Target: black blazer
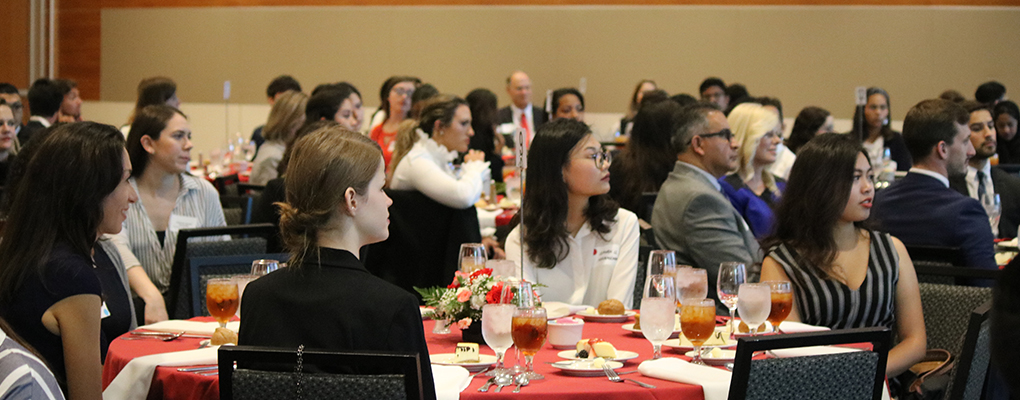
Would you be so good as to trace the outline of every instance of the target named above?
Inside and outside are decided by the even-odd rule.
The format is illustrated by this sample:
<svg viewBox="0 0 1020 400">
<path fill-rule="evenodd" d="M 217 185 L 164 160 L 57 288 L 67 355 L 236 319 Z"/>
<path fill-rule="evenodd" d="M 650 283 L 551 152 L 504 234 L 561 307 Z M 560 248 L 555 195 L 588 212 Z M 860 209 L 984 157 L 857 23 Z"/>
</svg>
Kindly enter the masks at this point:
<svg viewBox="0 0 1020 400">
<path fill-rule="evenodd" d="M 991 167 L 991 177 L 995 193 L 1000 195 L 1001 205 L 1001 216 L 998 228 L 999 232 L 998 237 L 1008 239 L 1016 237 L 1018 228 L 1020 228 L 1020 178 L 1017 177 L 997 167 Z M 958 176 L 950 178 L 950 187 L 965 196 L 969 196 L 966 180 L 964 176 Z"/>
<path fill-rule="evenodd" d="M 548 116 L 544 109 L 532 103 L 532 113 L 535 127 L 531 127 L 533 136 L 543 124 L 548 121 Z M 498 110 L 498 124 L 513 123 L 513 112 L 509 105 Z M 514 148 L 514 137 L 509 137 L 506 142 L 508 147 Z"/>
<path fill-rule="evenodd" d="M 348 251 L 328 248 L 318 248 L 310 251 L 300 268 L 291 267 L 281 269 L 249 283 L 244 291 L 249 295 L 241 306 L 245 317 L 239 329 L 239 344 L 246 345 L 280 347 L 295 349 L 301 344 L 310 349 L 335 350 L 375 350 L 417 353 L 421 360 L 424 398 L 432 400 L 436 397 L 429 356 L 417 298 L 409 293 L 370 274 L 356 257 Z"/>
<path fill-rule="evenodd" d="M 25 124 L 22 128 L 17 135 L 18 140 L 21 146 L 25 146 L 28 141 L 32 136 L 36 132 L 44 130 L 45 128 L 40 122 L 32 120 Z"/>
<path fill-rule="evenodd" d="M 280 202 L 286 202 L 285 187 L 285 181 L 283 177 L 279 177 L 268 181 L 262 192 L 253 203 L 251 219 L 253 224 L 266 223 L 271 223 L 279 229 L 280 217 L 280 208 L 273 203 Z M 270 238 L 267 244 L 267 251 L 270 253 L 276 253 L 284 251 L 282 239 L 277 228 L 276 233 Z"/>
</svg>

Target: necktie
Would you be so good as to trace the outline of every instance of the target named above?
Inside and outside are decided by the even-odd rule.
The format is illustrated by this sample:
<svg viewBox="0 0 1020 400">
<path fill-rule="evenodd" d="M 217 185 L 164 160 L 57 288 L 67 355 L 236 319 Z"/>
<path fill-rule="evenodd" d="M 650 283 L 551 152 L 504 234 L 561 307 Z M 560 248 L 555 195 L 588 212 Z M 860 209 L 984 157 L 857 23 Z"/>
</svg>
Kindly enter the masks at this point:
<svg viewBox="0 0 1020 400">
<path fill-rule="evenodd" d="M 986 204 L 985 197 L 986 199 L 986 192 L 985 175 L 982 170 L 977 170 L 978 192 L 978 199 L 982 204 Z"/>
<path fill-rule="evenodd" d="M 523 110 L 520 116 L 520 127 L 524 130 L 525 134 L 525 147 L 528 148 L 530 147 L 530 140 L 531 134 L 529 126 L 527 121 L 526 114 Z"/>
</svg>

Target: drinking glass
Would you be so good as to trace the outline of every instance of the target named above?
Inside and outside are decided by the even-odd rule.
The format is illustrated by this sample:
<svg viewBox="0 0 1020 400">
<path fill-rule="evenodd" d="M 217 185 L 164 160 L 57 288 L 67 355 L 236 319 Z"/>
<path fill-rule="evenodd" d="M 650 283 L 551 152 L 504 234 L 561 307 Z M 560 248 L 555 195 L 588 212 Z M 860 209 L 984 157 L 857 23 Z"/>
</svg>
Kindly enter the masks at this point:
<svg viewBox="0 0 1020 400">
<path fill-rule="evenodd" d="M 548 322 L 545 308 L 535 306 L 536 302 L 532 291 L 531 284 L 527 282 L 519 282 L 516 299 L 517 307 L 512 318 L 512 335 L 513 343 L 516 347 L 525 357 L 525 368 L 523 372 L 530 380 L 544 379 L 543 375 L 534 372 L 533 358 L 545 343 L 548 331 Z"/>
<path fill-rule="evenodd" d="M 736 316 L 736 312 L 738 299 L 738 291 L 741 284 L 746 283 L 746 268 L 743 263 L 735 262 L 725 262 L 720 264 L 717 282 L 717 291 L 719 299 L 728 309 L 730 318 L 728 325 L 731 334 L 735 332 L 734 320 Z"/>
<path fill-rule="evenodd" d="M 647 272 L 648 276 L 659 275 L 663 275 L 673 277 L 676 275 L 676 269 L 675 252 L 671 250 L 653 250 L 649 253 L 648 268 Z"/>
<path fill-rule="evenodd" d="M 707 298 L 708 286 L 707 270 L 696 268 L 688 268 L 677 268 L 676 281 L 675 279 L 677 298 L 681 305 L 688 298 L 696 300 Z"/>
<path fill-rule="evenodd" d="M 279 261 L 275 260 L 263 259 L 255 260 L 252 264 L 251 275 L 262 276 L 272 272 L 279 269 Z"/>
<path fill-rule="evenodd" d="M 207 308 L 211 315 L 215 317 L 221 328 L 225 328 L 227 323 L 236 312 L 239 304 L 239 296 L 238 287 L 235 281 L 230 278 L 212 278 L 207 281 L 206 296 Z"/>
<path fill-rule="evenodd" d="M 482 334 L 486 344 L 496 352 L 497 358 L 497 367 L 485 375 L 490 376 L 495 376 L 499 374 L 504 374 L 510 372 L 505 368 L 503 359 L 506 351 L 513 345 L 513 340 L 511 327 L 514 314 L 517 308 L 512 302 L 513 294 L 509 285 L 503 285 L 501 293 L 496 303 L 484 305 L 482 309 Z"/>
<path fill-rule="evenodd" d="M 790 282 L 786 281 L 765 281 L 764 284 L 768 284 L 770 288 L 771 308 L 768 320 L 773 328 L 772 333 L 779 332 L 779 324 L 786 319 L 792 310 L 793 299 L 791 289 Z"/>
<path fill-rule="evenodd" d="M 995 194 L 994 198 L 991 199 L 991 203 L 982 202 L 984 208 L 989 219 L 990 224 L 993 230 L 997 230 L 1001 216 L 1002 210 L 1001 202 L 1001 198 L 999 194 Z"/>
<path fill-rule="evenodd" d="M 687 339 L 690 340 L 694 348 L 694 357 L 691 363 L 693 364 L 706 365 L 701 358 L 701 347 L 707 339 L 711 337 L 715 329 L 715 320 L 716 316 L 715 301 L 712 299 L 686 299 L 681 311 L 680 319 L 682 332 Z"/>
<path fill-rule="evenodd" d="M 486 250 L 484 245 L 480 243 L 465 243 L 460 246 L 459 269 L 461 272 L 470 273 L 482 268 L 484 268 L 487 258 Z"/>
<path fill-rule="evenodd" d="M 258 278 L 260 276 L 252 275 L 234 275 L 233 278 L 238 288 L 238 298 L 239 298 L 237 310 L 235 314 L 240 319 L 240 305 L 243 300 L 243 294 L 245 289 L 248 284 Z"/>
<path fill-rule="evenodd" d="M 641 332 L 653 345 L 653 359 L 658 359 L 662 357 L 661 346 L 671 335 L 674 329 L 676 312 L 675 297 L 675 288 L 672 277 L 659 274 L 651 275 L 645 289 L 645 293 L 640 306 L 641 314 Z"/>
<path fill-rule="evenodd" d="M 758 327 L 767 319 L 771 310 L 771 290 L 769 285 L 765 283 L 744 283 L 739 286 L 738 293 L 738 308 L 739 314 L 743 322 L 747 325 L 752 336 L 756 335 Z"/>
</svg>

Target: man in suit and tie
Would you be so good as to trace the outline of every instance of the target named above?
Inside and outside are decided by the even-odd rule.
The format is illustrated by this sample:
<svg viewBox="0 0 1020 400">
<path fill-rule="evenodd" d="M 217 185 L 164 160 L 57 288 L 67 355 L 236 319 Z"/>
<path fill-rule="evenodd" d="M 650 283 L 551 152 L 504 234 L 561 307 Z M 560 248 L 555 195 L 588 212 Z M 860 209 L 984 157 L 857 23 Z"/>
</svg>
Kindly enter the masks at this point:
<svg viewBox="0 0 1020 400">
<path fill-rule="evenodd" d="M 975 149 L 975 155 L 968 160 L 966 175 L 950 176 L 950 186 L 959 193 L 977 200 L 988 210 L 993 208 L 995 198 L 999 195 L 1001 216 L 997 225 L 992 226 L 993 235 L 1002 238 L 1010 239 L 1017 236 L 1017 230 L 1020 225 L 1020 178 L 990 164 L 989 158 L 996 154 L 997 136 L 994 121 L 990 110 L 986 105 L 973 101 L 968 101 L 961 104 L 970 114 L 969 128 L 970 132 L 970 140 Z"/>
<path fill-rule="evenodd" d="M 969 127 L 970 115 L 961 105 L 941 99 L 921 101 L 907 113 L 903 126 L 903 139 L 914 161 L 913 166 L 904 178 L 896 181 L 889 187 L 876 193 L 871 218 L 880 225 L 880 229 L 895 236 L 907 245 L 950 247 L 960 248 L 969 268 L 996 269 L 993 238 L 987 214 L 979 202 L 950 189 L 949 177 L 966 173 L 967 160 L 975 154 Z"/>
<path fill-rule="evenodd" d="M 530 80 L 527 74 L 522 71 L 514 71 L 507 79 L 506 90 L 511 99 L 511 104 L 499 110 L 498 115 L 499 124 L 513 123 L 515 129 L 523 129 L 527 135 L 527 144 L 535 133 L 547 120 L 547 113 L 540 107 L 534 107 L 531 101 L 532 89 Z M 512 147 L 514 138 L 510 138 L 506 144 Z"/>
<path fill-rule="evenodd" d="M 676 262 L 707 270 L 710 297 L 718 299 L 715 290 L 720 262 L 743 262 L 753 276 L 758 274 L 757 264 L 762 260 L 758 244 L 746 223 L 721 191 L 718 179 L 736 167 L 738 160 L 737 145 L 734 141 L 725 116 L 715 104 L 697 103 L 683 110 L 671 139 L 672 146 L 678 153 L 675 167 L 661 187 L 653 208 L 651 221 L 657 243 L 664 249 L 676 251 Z M 719 302 L 716 309 L 725 310 L 725 306 Z"/>
<path fill-rule="evenodd" d="M 64 94 L 59 86 L 55 81 L 45 78 L 39 78 L 30 87 L 28 93 L 28 97 L 31 116 L 29 122 L 18 132 L 17 137 L 20 144 L 24 146 L 34 133 L 49 127 L 57 121 L 60 109 L 64 99 Z"/>
</svg>

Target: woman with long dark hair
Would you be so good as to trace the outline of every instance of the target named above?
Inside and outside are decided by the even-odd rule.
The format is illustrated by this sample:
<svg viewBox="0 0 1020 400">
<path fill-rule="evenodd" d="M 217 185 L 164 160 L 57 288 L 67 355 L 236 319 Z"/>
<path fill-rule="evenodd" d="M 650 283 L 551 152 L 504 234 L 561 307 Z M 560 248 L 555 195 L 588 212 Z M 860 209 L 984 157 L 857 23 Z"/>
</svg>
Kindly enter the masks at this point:
<svg viewBox="0 0 1020 400">
<path fill-rule="evenodd" d="M 898 171 L 908 171 L 912 165 L 912 160 L 901 133 L 893 130 L 890 125 L 891 108 L 889 95 L 884 89 L 876 87 L 867 88 L 866 95 L 867 102 L 862 116 L 860 107 L 855 109 L 852 134 L 860 138 L 873 163 L 881 162 L 885 149 L 889 149 L 891 160 L 896 162 Z"/>
<path fill-rule="evenodd" d="M 867 153 L 856 138 L 850 135 L 827 133 L 818 136 L 802 148 L 798 155 L 782 200 L 776 212 L 775 233 L 764 241 L 762 248 L 768 249 L 768 256 L 763 263 L 761 281 L 791 281 L 794 294 L 794 306 L 788 320 L 840 329 L 864 327 L 887 327 L 894 330 L 899 341 L 889 352 L 887 375 L 895 377 L 922 359 L 926 350 L 926 335 L 916 274 L 904 245 L 897 239 L 885 233 L 869 230 L 862 224 L 869 216 L 874 192 L 873 173 Z"/>
<path fill-rule="evenodd" d="M 1020 121 L 1020 108 L 1012 101 L 1007 100 L 1000 102 L 993 107 L 993 119 L 995 122 L 998 142 L 997 149 L 1000 164 L 1020 164 L 1020 138 L 1017 137 L 1018 127 L 1018 121 Z"/>
<path fill-rule="evenodd" d="M 504 140 L 502 135 L 496 134 L 497 116 L 498 111 L 497 98 L 495 94 L 487 89 L 480 88 L 472 91 L 465 98 L 469 106 L 472 117 L 472 128 L 475 133 L 470 142 L 469 148 L 483 152 L 486 161 L 490 163 L 491 176 L 494 182 L 503 182 L 503 169 L 504 163 L 500 152 L 504 146 Z"/>
<path fill-rule="evenodd" d="M 583 94 L 575 88 L 562 88 L 554 91 L 551 96 L 550 103 L 550 109 L 546 112 L 554 119 L 566 118 L 584 122 L 584 117 L 585 106 Z"/>
<path fill-rule="evenodd" d="M 676 153 L 672 149 L 670 141 L 680 114 L 681 106 L 672 101 L 663 101 L 643 106 L 634 118 L 630 140 L 610 167 L 611 188 L 609 193 L 622 207 L 646 218 L 651 216 L 644 216 L 649 210 L 643 209 L 642 194 L 657 192 L 676 163 Z"/>
<path fill-rule="evenodd" d="M 809 106 L 801 110 L 796 118 L 789 137 L 784 144 L 790 151 L 796 154 L 801 147 L 817 135 L 825 133 L 833 132 L 834 119 L 829 111 L 819 107 Z"/>
<path fill-rule="evenodd" d="M 589 126 L 573 119 L 563 118 L 546 123 L 538 131 L 529 150 L 525 193 L 523 199 L 521 224 L 510 233 L 507 240 L 507 258 L 523 264 L 524 279 L 544 285 L 540 290 L 545 301 L 559 301 L 571 304 L 597 304 L 608 299 L 620 300 L 628 310 L 633 307 L 633 290 L 637 272 L 637 256 L 639 237 L 638 219 L 635 214 L 619 207 L 608 195 L 610 156 L 593 136 Z M 521 260 L 520 231 L 523 227 L 525 259 Z"/>
<path fill-rule="evenodd" d="M 37 138 L 27 147 L 21 163 L 23 173 L 12 180 L 10 206 L 0 246 L 0 316 L 41 355 L 50 367 L 70 399 L 101 399 L 101 363 L 109 339 L 102 328 L 101 317 L 114 290 L 124 291 L 123 287 L 107 287 L 99 276 L 99 260 L 92 257 L 100 235 L 118 233 L 126 216 L 127 208 L 138 198 L 128 181 L 132 165 L 124 149 L 124 138 L 115 127 L 91 122 L 80 122 L 55 127 Z M 120 297 L 126 302 L 126 292 Z"/>
</svg>

